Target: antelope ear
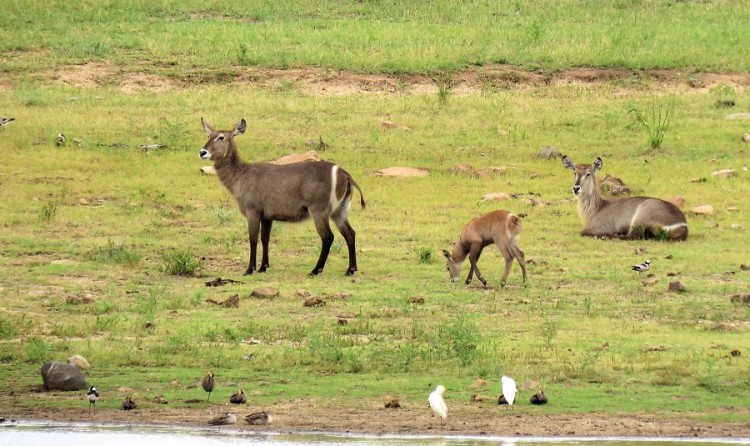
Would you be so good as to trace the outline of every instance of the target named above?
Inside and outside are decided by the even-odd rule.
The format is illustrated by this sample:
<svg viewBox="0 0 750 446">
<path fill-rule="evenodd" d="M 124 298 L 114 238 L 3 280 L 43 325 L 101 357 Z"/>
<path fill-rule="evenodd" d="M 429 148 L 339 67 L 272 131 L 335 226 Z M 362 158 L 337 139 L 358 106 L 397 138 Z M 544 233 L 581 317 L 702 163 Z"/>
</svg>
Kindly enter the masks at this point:
<svg viewBox="0 0 750 446">
<path fill-rule="evenodd" d="M 576 167 L 574 163 L 569 157 L 564 155 L 562 158 L 562 163 L 565 168 L 574 170 L 577 168 Z"/>
<path fill-rule="evenodd" d="M 446 259 L 452 261 L 452 257 L 450 253 L 446 250 L 442 250 L 443 254 Z"/>
<path fill-rule="evenodd" d="M 203 117 L 201 117 L 201 123 L 204 131 L 207 135 L 211 135 L 212 131 L 213 133 L 213 128 L 205 121 Z"/>
<path fill-rule="evenodd" d="M 603 165 L 603 162 L 601 158 L 599 157 L 598 156 L 592 165 L 592 169 L 593 171 L 597 171 L 601 169 Z"/>
<path fill-rule="evenodd" d="M 244 118 L 242 119 L 241 119 L 239 123 L 237 123 L 233 132 L 233 136 L 236 136 L 244 133 L 246 129 L 247 124 Z"/>
</svg>

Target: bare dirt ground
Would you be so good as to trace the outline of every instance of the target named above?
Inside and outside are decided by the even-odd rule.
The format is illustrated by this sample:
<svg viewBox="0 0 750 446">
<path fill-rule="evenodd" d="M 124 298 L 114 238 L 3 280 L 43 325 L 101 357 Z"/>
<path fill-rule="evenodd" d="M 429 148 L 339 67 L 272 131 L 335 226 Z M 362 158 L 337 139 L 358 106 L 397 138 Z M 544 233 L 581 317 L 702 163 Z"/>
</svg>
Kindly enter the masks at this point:
<svg viewBox="0 0 750 446">
<path fill-rule="evenodd" d="M 436 94 L 441 85 L 447 85 L 454 95 L 471 94 L 491 89 L 507 89 L 536 87 L 546 85 L 567 85 L 590 86 L 606 83 L 614 85 L 623 92 L 633 89 L 659 90 L 666 93 L 675 92 L 708 93 L 715 85 L 723 84 L 738 90 L 750 87 L 750 73 L 696 73 L 671 70 L 642 70 L 583 68 L 549 72 L 532 72 L 506 65 L 477 67 L 449 75 L 435 76 L 420 74 L 398 75 L 340 72 L 317 68 L 305 68 L 284 70 L 247 67 L 238 67 L 230 74 L 211 79 L 202 74 L 183 73 L 178 76 L 161 76 L 144 72 L 126 71 L 109 63 L 92 62 L 87 64 L 62 66 L 46 75 L 52 82 L 77 87 L 94 87 L 102 85 L 118 85 L 124 92 L 151 91 L 163 91 L 178 88 L 189 88 L 197 85 L 233 83 L 242 86 L 251 86 L 263 89 L 293 91 L 304 94 L 327 96 L 336 96 L 356 94 L 391 95 L 405 94 L 420 95 Z M 10 85 L 0 78 L 0 85 Z"/>
<path fill-rule="evenodd" d="M 383 404 L 372 401 L 364 402 L 354 407 L 337 406 L 330 403 L 318 404 L 305 400 L 282 402 L 266 408 L 217 404 L 200 404 L 202 408 L 171 408 L 167 405 L 150 405 L 142 409 L 127 411 L 99 408 L 89 415 L 86 401 L 81 399 L 81 407 L 75 409 L 21 408 L 9 413 L 0 413 L 8 419 L 54 420 L 60 422 L 80 422 L 146 424 L 157 424 L 175 426 L 208 426 L 208 421 L 216 415 L 230 410 L 238 417 L 237 425 L 222 427 L 227 429 L 256 430 L 278 432 L 332 432 L 384 434 L 486 435 L 501 436 L 648 436 L 671 437 L 721 437 L 750 438 L 750 423 L 719 423 L 699 421 L 683 415 L 673 417 L 653 416 L 646 414 L 547 414 L 544 406 L 519 405 L 513 410 L 507 410 L 507 406 L 498 406 L 490 400 L 479 403 L 448 402 L 450 411 L 447 422 L 434 417 L 426 404 L 420 407 L 409 405 L 396 409 L 386 409 Z M 244 422 L 245 415 L 265 409 L 273 416 L 273 423 L 268 426 L 250 426 Z"/>
</svg>

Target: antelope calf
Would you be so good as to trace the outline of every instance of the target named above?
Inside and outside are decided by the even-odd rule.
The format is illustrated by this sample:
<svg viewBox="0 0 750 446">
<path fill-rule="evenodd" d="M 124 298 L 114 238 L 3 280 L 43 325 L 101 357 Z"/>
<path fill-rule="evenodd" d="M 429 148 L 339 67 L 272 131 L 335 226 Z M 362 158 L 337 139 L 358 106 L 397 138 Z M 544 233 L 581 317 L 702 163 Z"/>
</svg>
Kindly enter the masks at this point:
<svg viewBox="0 0 750 446">
<path fill-rule="evenodd" d="M 265 272 L 269 267 L 269 240 L 273 221 L 299 222 L 311 216 L 322 242 L 322 248 L 317 263 L 309 275 L 316 275 L 323 271 L 334 237 L 328 221 L 332 219 L 345 240 L 348 248 L 349 264 L 346 274 L 351 275 L 357 271 L 355 243 L 355 232 L 348 222 L 348 214 L 354 187 L 359 191 L 361 207 L 365 208 L 365 201 L 360 188 L 349 173 L 332 163 L 321 161 L 279 165 L 268 163 L 247 163 L 240 159 L 233 139 L 246 131 L 246 122 L 243 118 L 232 130 L 216 130 L 201 118 L 203 128 L 209 139 L 200 152 L 200 158 L 213 161 L 217 174 L 223 184 L 235 198 L 242 213 L 248 221 L 250 257 L 246 275 L 252 274 L 256 267 L 257 244 L 259 231 L 263 250 L 259 272 Z"/>
<path fill-rule="evenodd" d="M 450 275 L 451 281 L 455 282 L 459 277 L 463 261 L 468 257 L 471 265 L 465 284 L 470 283 L 475 272 L 478 280 L 486 287 L 487 283 L 476 266 L 483 249 L 490 244 L 495 244 L 502 254 L 505 261 L 505 269 L 501 282 L 501 286 L 505 285 L 514 257 L 518 262 L 522 271 L 524 285 L 526 281 L 526 268 L 524 254 L 518 246 L 518 240 L 521 230 L 521 223 L 518 217 L 504 210 L 497 210 L 471 220 L 463 229 L 458 242 L 454 245 L 452 253 L 444 249 L 443 254 L 447 261 L 447 268 Z"/>
<path fill-rule="evenodd" d="M 562 162 L 564 167 L 574 171 L 574 183 L 572 190 L 578 201 L 577 210 L 584 227 L 580 235 L 595 237 L 630 239 L 653 238 L 664 238 L 674 241 L 682 241 L 688 237 L 688 227 L 685 216 L 677 206 L 664 200 L 648 197 L 636 197 L 608 200 L 603 197 L 597 185 L 595 173 L 603 167 L 603 161 L 599 157 L 590 165 L 577 166 L 569 157 L 564 156 Z"/>
</svg>

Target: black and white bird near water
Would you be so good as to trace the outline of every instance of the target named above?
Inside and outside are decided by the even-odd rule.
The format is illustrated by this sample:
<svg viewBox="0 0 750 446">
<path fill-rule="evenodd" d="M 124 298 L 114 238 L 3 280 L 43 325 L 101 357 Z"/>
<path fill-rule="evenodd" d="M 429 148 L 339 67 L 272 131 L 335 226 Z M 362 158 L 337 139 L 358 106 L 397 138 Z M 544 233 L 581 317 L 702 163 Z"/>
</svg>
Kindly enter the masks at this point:
<svg viewBox="0 0 750 446">
<path fill-rule="evenodd" d="M 638 264 L 632 266 L 632 270 L 633 270 L 640 273 L 648 271 L 650 268 L 650 260 L 646 260 L 644 263 Z"/>
<path fill-rule="evenodd" d="M 95 402 L 99 399 L 99 395 L 97 390 L 95 386 L 91 386 L 88 391 L 86 395 L 89 402 L 89 413 L 91 413 L 92 406 L 95 407 Z"/>
<path fill-rule="evenodd" d="M 0 118 L 0 128 L 4 128 L 6 125 L 15 120 L 15 118 L 9 118 L 4 117 Z"/>
</svg>

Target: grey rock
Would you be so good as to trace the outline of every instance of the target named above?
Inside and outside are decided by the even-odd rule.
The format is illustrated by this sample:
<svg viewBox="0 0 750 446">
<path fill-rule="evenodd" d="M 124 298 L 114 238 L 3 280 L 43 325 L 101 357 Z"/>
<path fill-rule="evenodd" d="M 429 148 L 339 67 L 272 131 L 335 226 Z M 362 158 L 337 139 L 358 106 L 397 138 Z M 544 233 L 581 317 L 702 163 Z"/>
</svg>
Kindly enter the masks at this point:
<svg viewBox="0 0 750 446">
<path fill-rule="evenodd" d="M 57 361 L 52 361 L 43 365 L 41 369 L 41 373 L 43 381 L 44 389 L 48 391 L 52 390 L 73 391 L 87 389 L 88 387 L 85 377 L 80 370 L 73 365 Z"/>
</svg>

